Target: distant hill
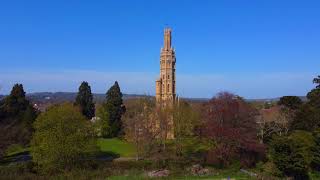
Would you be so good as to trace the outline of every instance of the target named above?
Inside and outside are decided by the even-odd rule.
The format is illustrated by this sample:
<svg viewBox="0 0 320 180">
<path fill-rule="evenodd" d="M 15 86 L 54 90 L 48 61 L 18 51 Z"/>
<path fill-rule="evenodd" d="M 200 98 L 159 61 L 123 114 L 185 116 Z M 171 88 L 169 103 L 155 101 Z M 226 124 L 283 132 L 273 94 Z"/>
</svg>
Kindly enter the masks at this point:
<svg viewBox="0 0 320 180">
<path fill-rule="evenodd" d="M 190 98 L 180 97 L 180 99 L 190 102 L 198 103 L 205 102 L 209 101 L 211 99 L 209 98 Z"/>
<path fill-rule="evenodd" d="M 31 93 L 27 94 L 27 98 L 33 103 L 42 104 L 54 104 L 64 102 L 72 102 L 75 100 L 77 93 L 75 92 L 38 92 L 34 93 Z M 267 98 L 263 99 L 247 99 L 248 102 L 275 102 L 279 100 L 281 98 Z M 93 94 L 94 100 L 95 102 L 100 103 L 104 101 L 106 95 L 104 94 L 95 93 Z M 187 101 L 196 102 L 204 102 L 209 100 L 209 98 L 186 98 L 182 97 L 180 98 Z M 147 97 L 146 95 L 128 94 L 123 94 L 124 101 L 125 100 L 134 98 Z M 304 102 L 308 99 L 304 96 L 300 96 L 300 97 Z M 2 99 L 6 96 L 0 94 L 0 99 Z"/>
<path fill-rule="evenodd" d="M 272 98 L 258 99 L 247 99 L 247 101 L 252 102 L 276 102 L 280 100 L 280 97 L 276 97 L 278 98 Z M 307 102 L 307 97 L 305 96 L 298 96 L 301 100 L 305 102 L 306 100 Z"/>
<path fill-rule="evenodd" d="M 53 103 L 70 102 L 75 101 L 75 99 L 77 95 L 77 93 L 73 92 L 36 92 L 38 93 L 33 93 L 27 94 L 27 98 L 32 102 L 37 103 Z M 100 103 L 104 101 L 106 96 L 105 94 L 101 94 L 93 93 L 93 97 L 95 102 Z M 145 95 L 125 94 L 123 94 L 123 98 L 126 99 L 128 99 L 140 97 L 145 97 Z"/>
</svg>

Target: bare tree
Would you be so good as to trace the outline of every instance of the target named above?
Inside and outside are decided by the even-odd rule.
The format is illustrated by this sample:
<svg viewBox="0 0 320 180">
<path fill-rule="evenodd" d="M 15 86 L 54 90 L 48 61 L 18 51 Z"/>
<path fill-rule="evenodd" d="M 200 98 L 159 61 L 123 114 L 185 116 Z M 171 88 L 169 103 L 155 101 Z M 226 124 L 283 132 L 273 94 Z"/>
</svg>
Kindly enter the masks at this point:
<svg viewBox="0 0 320 180">
<path fill-rule="evenodd" d="M 173 141 L 174 152 L 177 157 L 180 158 L 186 154 L 188 153 L 183 153 L 195 147 L 190 147 L 190 141 L 195 140 L 196 136 L 195 135 L 195 128 L 200 125 L 200 116 L 199 112 L 195 111 L 192 106 L 188 103 L 180 100 L 179 104 L 175 104 L 173 111 L 174 138 Z"/>
<path fill-rule="evenodd" d="M 156 107 L 153 101 L 147 98 L 140 98 L 142 99 L 132 100 L 126 104 L 127 111 L 124 116 L 125 129 L 126 139 L 134 143 L 137 151 L 137 155 L 136 159 L 151 158 L 160 163 L 166 162 L 166 160 L 176 158 L 181 156 L 185 147 L 183 143 L 188 138 L 195 135 L 193 133 L 194 127 L 199 120 L 199 116 L 194 112 L 189 104 L 185 103 L 180 103 L 180 105 L 176 105 L 163 107 Z"/>
<path fill-rule="evenodd" d="M 126 139 L 134 143 L 137 151 L 136 155 L 136 159 L 146 158 L 152 153 L 156 145 L 156 140 L 159 135 L 159 131 L 156 131 L 155 126 L 156 117 L 154 115 L 154 104 L 152 100 L 148 98 L 142 98 L 131 102 L 127 106 L 127 111 L 124 116 L 124 120 Z"/>
<path fill-rule="evenodd" d="M 293 110 L 283 106 L 275 106 L 275 107 L 268 109 L 264 109 L 260 111 L 260 115 L 258 116 L 257 120 L 259 131 L 258 135 L 261 143 L 267 143 L 271 139 L 272 135 L 284 136 L 288 134 L 289 130 L 289 124 L 293 119 L 295 111 Z"/>
</svg>

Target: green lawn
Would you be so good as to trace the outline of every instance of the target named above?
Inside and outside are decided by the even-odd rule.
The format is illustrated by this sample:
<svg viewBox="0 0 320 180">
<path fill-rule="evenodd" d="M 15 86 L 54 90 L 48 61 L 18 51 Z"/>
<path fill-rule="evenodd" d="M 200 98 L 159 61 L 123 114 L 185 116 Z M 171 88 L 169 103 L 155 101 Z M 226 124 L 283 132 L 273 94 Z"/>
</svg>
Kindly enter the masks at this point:
<svg viewBox="0 0 320 180">
<path fill-rule="evenodd" d="M 121 140 L 117 138 L 113 138 L 109 139 L 99 138 L 98 141 L 98 146 L 99 146 L 101 151 L 104 152 L 111 152 L 120 155 L 120 157 L 134 157 L 136 152 L 134 145 L 128 142 Z"/>
</svg>

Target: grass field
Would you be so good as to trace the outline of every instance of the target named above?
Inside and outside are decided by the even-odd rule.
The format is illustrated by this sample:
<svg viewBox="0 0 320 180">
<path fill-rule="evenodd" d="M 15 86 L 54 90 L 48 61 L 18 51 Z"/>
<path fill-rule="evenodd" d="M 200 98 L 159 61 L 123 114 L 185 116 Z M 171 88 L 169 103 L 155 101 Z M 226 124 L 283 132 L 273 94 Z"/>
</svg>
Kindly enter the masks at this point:
<svg viewBox="0 0 320 180">
<path fill-rule="evenodd" d="M 121 140 L 117 138 L 113 138 L 109 139 L 100 138 L 97 142 L 99 147 L 102 152 L 111 152 L 117 154 L 121 157 L 134 157 L 136 152 L 134 145 L 128 142 Z"/>
</svg>

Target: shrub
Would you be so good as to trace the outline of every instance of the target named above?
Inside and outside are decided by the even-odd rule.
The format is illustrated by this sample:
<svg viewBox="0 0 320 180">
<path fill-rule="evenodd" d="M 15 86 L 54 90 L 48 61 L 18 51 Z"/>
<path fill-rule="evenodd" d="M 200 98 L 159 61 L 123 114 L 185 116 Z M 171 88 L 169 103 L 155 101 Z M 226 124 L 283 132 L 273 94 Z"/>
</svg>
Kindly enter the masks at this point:
<svg viewBox="0 0 320 180">
<path fill-rule="evenodd" d="M 292 176 L 296 179 L 307 179 L 308 177 L 308 159 L 305 151 L 303 147 L 305 143 L 295 139 L 287 137 L 276 137 L 278 138 L 274 138 L 271 144 L 271 156 L 273 161 L 276 166 L 284 175 L 288 176 Z"/>
<path fill-rule="evenodd" d="M 314 140 L 315 140 L 315 144 L 313 148 L 312 147 L 313 158 L 311 163 L 312 167 L 313 168 L 318 171 L 320 171 L 320 129 L 317 129 L 317 130 L 313 132 Z"/>
<path fill-rule="evenodd" d="M 84 158 L 84 155 L 95 150 L 96 143 L 93 137 L 93 132 L 90 124 L 77 108 L 76 108 L 71 104 L 55 105 L 37 118 L 34 124 L 35 132 L 31 144 L 31 152 L 34 162 L 41 168 L 45 170 L 60 170 L 66 168 L 70 168 Z"/>
</svg>

